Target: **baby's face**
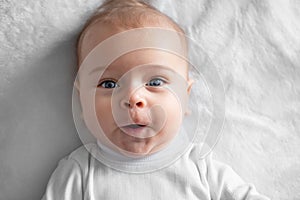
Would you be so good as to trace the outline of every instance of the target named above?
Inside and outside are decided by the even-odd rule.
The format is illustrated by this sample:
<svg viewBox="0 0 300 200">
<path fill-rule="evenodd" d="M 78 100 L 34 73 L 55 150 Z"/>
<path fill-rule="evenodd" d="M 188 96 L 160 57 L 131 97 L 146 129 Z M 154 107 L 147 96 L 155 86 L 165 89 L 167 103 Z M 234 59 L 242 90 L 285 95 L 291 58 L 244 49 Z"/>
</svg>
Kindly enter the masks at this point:
<svg viewBox="0 0 300 200">
<path fill-rule="evenodd" d="M 183 112 L 180 99 L 175 90 L 182 90 L 184 87 L 186 95 L 188 95 L 188 89 L 186 79 L 187 68 L 184 60 L 172 54 L 158 50 L 140 50 L 124 55 L 111 64 L 104 72 L 100 78 L 95 98 L 95 107 L 98 120 L 105 134 L 112 143 L 122 149 L 134 153 L 145 154 L 157 151 L 168 143 L 174 136 L 177 132 L 182 120 Z M 176 88 L 181 86 L 183 88 Z"/>
<path fill-rule="evenodd" d="M 105 136 L 114 146 L 123 151 L 140 155 L 149 154 L 153 153 L 163 148 L 172 140 L 179 130 L 185 111 L 185 100 L 188 96 L 191 88 L 191 82 L 188 78 L 188 68 L 185 60 L 171 53 L 156 49 L 143 49 L 130 52 L 118 58 L 106 68 L 104 69 L 100 76 L 95 94 L 95 110 L 98 122 L 102 129 Z M 102 138 L 94 134 L 100 141 Z"/>
</svg>

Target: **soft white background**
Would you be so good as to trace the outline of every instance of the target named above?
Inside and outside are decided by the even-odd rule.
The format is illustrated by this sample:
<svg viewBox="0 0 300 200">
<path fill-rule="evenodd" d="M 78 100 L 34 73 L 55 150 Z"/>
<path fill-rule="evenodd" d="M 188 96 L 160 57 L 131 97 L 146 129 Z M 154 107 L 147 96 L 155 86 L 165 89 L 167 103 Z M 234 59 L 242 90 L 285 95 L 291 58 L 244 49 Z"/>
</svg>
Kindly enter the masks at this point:
<svg viewBox="0 0 300 200">
<path fill-rule="evenodd" d="M 226 120 L 223 131 L 223 135 L 215 150 L 216 158 L 230 165 L 247 181 L 254 183 L 259 191 L 276 200 L 300 200 L 300 194 L 300 0 L 294 0 L 156 0 L 148 1 L 172 17 L 185 28 L 190 35 L 201 43 L 217 66 L 225 87 L 226 97 Z M 102 1 L 96 0 L 0 0 L 0 171 L 0 200 L 36 200 L 41 198 L 50 175 L 57 165 L 58 160 L 81 144 L 73 124 L 71 105 L 72 82 L 76 73 L 75 42 L 79 32 L 87 18 Z"/>
</svg>

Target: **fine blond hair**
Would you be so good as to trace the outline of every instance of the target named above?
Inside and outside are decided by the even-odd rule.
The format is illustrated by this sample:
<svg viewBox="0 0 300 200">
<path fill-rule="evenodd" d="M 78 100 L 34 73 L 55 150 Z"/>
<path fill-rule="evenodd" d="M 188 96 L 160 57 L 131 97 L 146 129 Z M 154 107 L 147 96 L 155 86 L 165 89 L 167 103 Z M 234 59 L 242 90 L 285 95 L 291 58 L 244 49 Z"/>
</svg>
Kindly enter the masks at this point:
<svg viewBox="0 0 300 200">
<path fill-rule="evenodd" d="M 141 0 L 106 0 L 96 11 L 86 23 L 84 27 L 81 32 L 77 41 L 77 60 L 79 65 L 82 59 L 81 50 L 81 46 L 84 39 L 85 34 L 90 26 L 96 23 L 100 22 L 120 28 L 127 30 L 135 28 L 145 27 L 145 23 L 158 24 L 166 24 L 176 31 L 185 34 L 184 30 L 174 21 L 169 17 L 150 5 Z"/>
</svg>

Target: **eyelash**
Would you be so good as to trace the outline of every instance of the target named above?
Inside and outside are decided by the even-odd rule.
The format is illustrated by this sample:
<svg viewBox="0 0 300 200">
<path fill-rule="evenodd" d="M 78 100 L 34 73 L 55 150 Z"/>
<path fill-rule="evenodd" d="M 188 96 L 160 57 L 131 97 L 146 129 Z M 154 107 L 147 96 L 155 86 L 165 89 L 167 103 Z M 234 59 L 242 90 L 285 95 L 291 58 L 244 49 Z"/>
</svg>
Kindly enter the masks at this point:
<svg viewBox="0 0 300 200">
<path fill-rule="evenodd" d="M 146 82 L 146 86 L 155 87 L 159 87 L 168 82 L 162 78 L 152 78 L 147 84 Z M 151 85 L 151 81 L 153 83 L 155 83 L 155 81 L 158 81 L 162 84 L 158 85 Z"/>
<path fill-rule="evenodd" d="M 112 89 L 118 87 L 119 87 L 119 86 L 115 80 L 103 80 L 105 81 L 101 81 L 97 86 L 98 87 L 100 87 L 108 89 Z M 145 84 L 145 86 L 154 87 L 158 87 L 162 86 L 162 85 L 167 83 L 167 81 L 165 79 L 161 78 L 152 78 L 149 82 Z M 105 87 L 105 83 L 106 84 L 109 83 L 111 83 L 115 84 L 111 87 Z M 151 85 L 156 83 L 157 83 L 157 81 L 159 81 L 158 85 Z"/>
<path fill-rule="evenodd" d="M 100 87 L 108 89 L 112 89 L 118 87 L 118 85 L 116 81 L 114 80 L 103 80 L 105 81 L 101 81 L 97 86 L 98 87 Z M 105 85 L 107 83 L 113 83 L 114 85 L 114 87 L 105 87 L 104 83 Z"/>
</svg>

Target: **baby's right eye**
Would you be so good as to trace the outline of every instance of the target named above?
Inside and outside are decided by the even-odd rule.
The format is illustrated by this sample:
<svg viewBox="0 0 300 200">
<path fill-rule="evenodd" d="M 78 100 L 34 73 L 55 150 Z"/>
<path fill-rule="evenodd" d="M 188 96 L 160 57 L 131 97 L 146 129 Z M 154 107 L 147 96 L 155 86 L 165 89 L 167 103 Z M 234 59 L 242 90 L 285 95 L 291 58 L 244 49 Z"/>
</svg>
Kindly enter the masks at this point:
<svg viewBox="0 0 300 200">
<path fill-rule="evenodd" d="M 100 87 L 110 89 L 116 88 L 118 86 L 116 82 L 112 80 L 104 80 L 106 81 L 102 81 L 100 84 L 99 83 L 97 87 Z"/>
</svg>

